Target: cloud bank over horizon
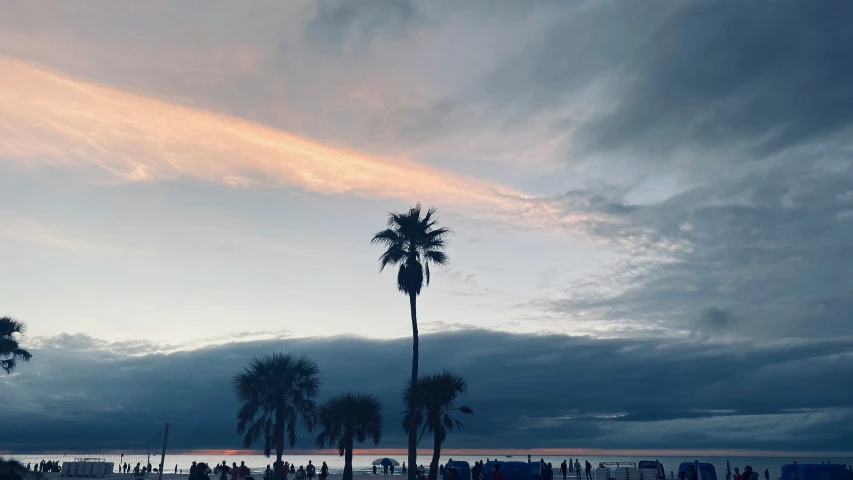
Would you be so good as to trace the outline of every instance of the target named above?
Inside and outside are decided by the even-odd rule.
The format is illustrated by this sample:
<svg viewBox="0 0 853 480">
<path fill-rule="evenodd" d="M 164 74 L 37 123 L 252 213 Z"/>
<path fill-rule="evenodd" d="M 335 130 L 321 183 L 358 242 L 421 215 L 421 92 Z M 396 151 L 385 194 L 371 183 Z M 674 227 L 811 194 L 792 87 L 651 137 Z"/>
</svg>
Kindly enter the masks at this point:
<svg viewBox="0 0 853 480">
<path fill-rule="evenodd" d="M 463 402 L 476 410 L 463 431 L 451 434 L 447 448 L 480 448 L 729 449 L 845 451 L 850 449 L 853 392 L 846 387 L 853 378 L 853 339 L 774 342 L 705 343 L 512 334 L 479 330 L 423 335 L 421 365 L 424 372 L 450 368 L 467 378 L 470 392 Z M 229 380 L 255 355 L 276 350 L 309 355 L 318 362 L 322 377 L 321 399 L 346 391 L 369 391 L 379 396 L 385 407 L 385 434 L 380 448 L 401 448 L 406 442 L 399 423 L 400 389 L 409 367 L 404 360 L 411 352 L 410 339 L 379 341 L 350 336 L 249 341 L 163 354 L 143 354 L 146 345 L 104 342 L 83 335 L 62 335 L 40 340 L 32 363 L 21 366 L 19 374 L 0 378 L 0 398 L 6 406 L 0 419 L 15 435 L 14 443 L 62 446 L 77 443 L 142 441 L 152 426 L 171 421 L 170 445 L 180 449 L 234 448 L 240 444 L 234 428 L 236 405 Z M 311 449 L 313 436 L 304 431 L 296 448 Z"/>
</svg>

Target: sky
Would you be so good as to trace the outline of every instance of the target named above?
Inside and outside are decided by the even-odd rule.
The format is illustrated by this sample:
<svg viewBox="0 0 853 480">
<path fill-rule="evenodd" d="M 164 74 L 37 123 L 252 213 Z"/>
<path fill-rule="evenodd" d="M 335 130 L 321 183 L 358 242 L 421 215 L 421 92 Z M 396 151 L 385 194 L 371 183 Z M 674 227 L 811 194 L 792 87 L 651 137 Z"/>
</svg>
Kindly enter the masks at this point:
<svg viewBox="0 0 853 480">
<path fill-rule="evenodd" d="M 449 448 L 687 448 L 852 451 L 853 443 L 853 272 L 853 45 L 849 40 L 850 2 L 596 1 L 549 2 L 412 0 L 75 2 L 0 0 L 0 313 L 25 321 L 33 362 L 0 379 L 1 421 L 21 442 L 122 440 L 171 419 L 177 444 L 184 448 L 238 448 L 230 380 L 254 355 L 280 349 L 310 354 L 320 363 L 324 396 L 349 390 L 374 391 L 386 406 L 386 448 L 405 445 L 396 412 L 410 354 L 408 301 L 396 291 L 394 272 L 380 273 L 371 235 L 383 228 L 388 214 L 420 203 L 436 207 L 441 224 L 452 229 L 449 266 L 437 271 L 418 301 L 424 372 L 450 368 L 467 377 L 473 417 L 448 442 Z"/>
</svg>

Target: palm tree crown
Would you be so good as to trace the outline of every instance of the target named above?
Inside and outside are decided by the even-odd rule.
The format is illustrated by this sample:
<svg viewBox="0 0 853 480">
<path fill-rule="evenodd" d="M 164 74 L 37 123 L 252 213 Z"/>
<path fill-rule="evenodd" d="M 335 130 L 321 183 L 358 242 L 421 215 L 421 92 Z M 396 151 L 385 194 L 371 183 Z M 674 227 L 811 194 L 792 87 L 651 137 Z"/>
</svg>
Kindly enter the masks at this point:
<svg viewBox="0 0 853 480">
<path fill-rule="evenodd" d="M 412 423 L 421 430 L 418 444 L 426 431 L 433 433 L 434 451 L 430 467 L 429 480 L 436 480 L 441 447 L 445 441 L 450 430 L 463 428 L 461 421 L 454 416 L 452 412 L 457 412 L 468 415 L 473 414 L 473 410 L 466 406 L 454 407 L 456 400 L 467 394 L 467 383 L 464 378 L 452 372 L 446 370 L 440 373 L 421 375 L 414 389 L 409 381 L 403 393 L 403 400 L 405 405 L 414 405 L 415 417 L 412 421 L 407 413 L 403 419 L 403 427 L 408 433 Z"/>
<path fill-rule="evenodd" d="M 245 370 L 234 377 L 234 390 L 241 405 L 237 414 L 238 419 L 237 430 L 239 434 L 244 434 L 244 446 L 248 447 L 258 442 L 263 442 L 265 455 L 270 456 L 272 450 L 276 449 L 278 469 L 285 441 L 285 428 L 288 443 L 292 449 L 297 440 L 296 431 L 299 421 L 309 430 L 313 429 L 316 405 L 314 400 L 318 394 L 320 384 L 318 364 L 306 356 L 298 356 L 287 353 L 277 352 L 252 359 L 251 363 Z"/>
<path fill-rule="evenodd" d="M 473 410 L 467 406 L 453 407 L 457 399 L 467 394 L 467 383 L 464 378 L 450 371 L 445 371 L 438 373 L 421 375 L 417 386 L 418 394 L 415 400 L 417 407 L 417 414 L 416 423 L 421 429 L 421 438 L 426 430 L 438 435 L 442 443 L 446 440 L 448 431 L 452 431 L 454 427 L 460 429 L 465 426 L 449 412 L 457 412 L 468 415 L 473 414 Z M 407 406 L 411 400 L 412 390 L 408 381 L 403 400 Z M 404 429 L 408 424 L 408 419 L 404 418 Z"/>
<path fill-rule="evenodd" d="M 382 434 L 382 406 L 379 400 L 374 396 L 369 394 L 348 393 L 331 398 L 319 408 L 317 419 L 318 425 L 322 430 L 317 437 L 316 444 L 318 448 L 336 447 L 342 456 L 347 446 L 347 440 L 362 443 L 372 438 L 374 445 L 379 445 Z"/>
<path fill-rule="evenodd" d="M 26 329 L 25 324 L 10 317 L 0 317 L 0 366 L 7 374 L 11 374 L 17 365 L 18 361 L 28 362 L 33 357 L 28 351 L 21 348 L 15 336 L 25 333 Z"/>
<path fill-rule="evenodd" d="M 382 405 L 375 396 L 367 394 L 349 393 L 331 398 L 318 409 L 318 425 L 322 429 L 316 440 L 316 446 L 320 449 L 333 446 L 337 448 L 340 455 L 345 456 L 345 462 L 342 480 L 352 480 L 352 460 L 354 443 L 362 443 L 371 438 L 374 445 L 379 445 L 382 434 Z"/>
<path fill-rule="evenodd" d="M 389 215 L 387 228 L 375 234 L 370 242 L 385 246 L 385 250 L 379 258 L 381 272 L 388 265 L 400 265 L 397 280 L 398 289 L 403 293 L 411 295 L 419 295 L 426 279 L 426 286 L 430 281 L 430 264 L 442 266 L 450 262 L 445 252 L 447 238 L 452 232 L 447 228 L 438 226 L 438 221 L 433 219 L 436 210 L 432 207 L 421 217 L 421 206 L 418 204 L 405 213 L 392 212 Z"/>
</svg>

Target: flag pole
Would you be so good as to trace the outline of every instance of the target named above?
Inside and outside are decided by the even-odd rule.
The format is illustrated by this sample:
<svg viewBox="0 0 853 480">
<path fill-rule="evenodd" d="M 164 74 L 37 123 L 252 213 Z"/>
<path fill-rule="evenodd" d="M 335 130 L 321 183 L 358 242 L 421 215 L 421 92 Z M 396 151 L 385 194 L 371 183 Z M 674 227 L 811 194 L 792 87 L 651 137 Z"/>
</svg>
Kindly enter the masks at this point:
<svg viewBox="0 0 853 480">
<path fill-rule="evenodd" d="M 163 474 L 165 458 L 165 455 L 169 430 L 169 424 L 167 421 L 165 428 L 163 442 L 159 472 L 159 480 L 163 480 Z"/>
</svg>

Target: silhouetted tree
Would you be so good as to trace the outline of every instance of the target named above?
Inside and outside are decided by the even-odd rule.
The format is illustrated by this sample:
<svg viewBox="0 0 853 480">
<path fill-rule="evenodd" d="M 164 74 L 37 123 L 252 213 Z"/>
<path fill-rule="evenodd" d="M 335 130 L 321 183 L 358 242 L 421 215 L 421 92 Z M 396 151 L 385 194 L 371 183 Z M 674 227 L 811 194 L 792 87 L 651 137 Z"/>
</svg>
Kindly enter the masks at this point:
<svg viewBox="0 0 853 480">
<path fill-rule="evenodd" d="M 403 427 L 410 433 L 409 427 L 413 422 L 421 431 L 418 444 L 426 431 L 433 433 L 434 447 L 433 455 L 430 465 L 428 480 L 436 480 L 438 472 L 441 447 L 447 437 L 449 431 L 463 428 L 463 424 L 450 413 L 455 412 L 468 415 L 473 414 L 473 410 L 466 406 L 454 407 L 454 403 L 461 397 L 467 394 L 467 383 L 464 378 L 452 372 L 446 370 L 441 373 L 422 375 L 415 389 L 412 388 L 411 382 L 407 382 L 403 397 L 404 404 L 409 405 L 415 403 L 418 407 L 414 416 L 414 423 L 409 415 L 405 416 L 403 420 Z M 413 395 L 413 391 L 417 391 L 417 395 Z"/>
<path fill-rule="evenodd" d="M 316 408 L 315 399 L 318 394 L 320 384 L 318 366 L 314 361 L 306 356 L 297 356 L 287 353 L 278 352 L 254 358 L 248 368 L 234 377 L 234 387 L 236 395 L 241 405 L 237 413 L 237 432 L 244 435 L 244 446 L 249 447 L 259 442 L 263 442 L 265 456 L 269 457 L 274 448 L 276 453 L 274 479 L 281 479 L 282 459 L 286 433 L 287 441 L 291 448 L 297 443 L 296 431 L 299 421 L 309 432 L 314 428 Z"/>
<path fill-rule="evenodd" d="M 375 234 L 370 243 L 383 245 L 386 249 L 379 258 L 381 272 L 387 265 L 399 265 L 397 280 L 397 287 L 400 292 L 406 294 L 409 299 L 413 338 L 413 352 L 410 384 L 416 387 L 418 380 L 418 367 L 419 349 L 416 300 L 425 283 L 429 286 L 430 276 L 429 264 L 445 265 L 450 261 L 445 253 L 447 236 L 451 233 L 449 229 L 438 226 L 438 222 L 433 219 L 436 210 L 432 207 L 422 217 L 420 203 L 405 213 L 391 212 L 388 217 L 388 228 Z M 412 422 L 408 429 L 408 475 L 410 480 L 415 480 L 416 475 L 417 455 L 416 449 L 417 443 L 416 432 L 417 428 Z M 413 411 L 413 405 L 407 405 L 407 411 Z"/>
<path fill-rule="evenodd" d="M 7 374 L 11 374 L 17 365 L 18 361 L 28 362 L 33 357 L 28 351 L 21 348 L 15 336 L 25 333 L 26 329 L 25 324 L 10 317 L 0 317 L 0 366 Z"/>
<path fill-rule="evenodd" d="M 316 445 L 319 449 L 336 446 L 340 455 L 344 456 L 345 465 L 342 480 L 352 480 L 353 476 L 352 467 L 352 459 L 354 443 L 362 443 L 372 438 L 374 446 L 380 443 L 382 432 L 382 405 L 374 395 L 354 393 L 348 393 L 331 398 L 320 406 L 317 417 L 318 427 L 322 429 L 316 440 Z"/>
</svg>

